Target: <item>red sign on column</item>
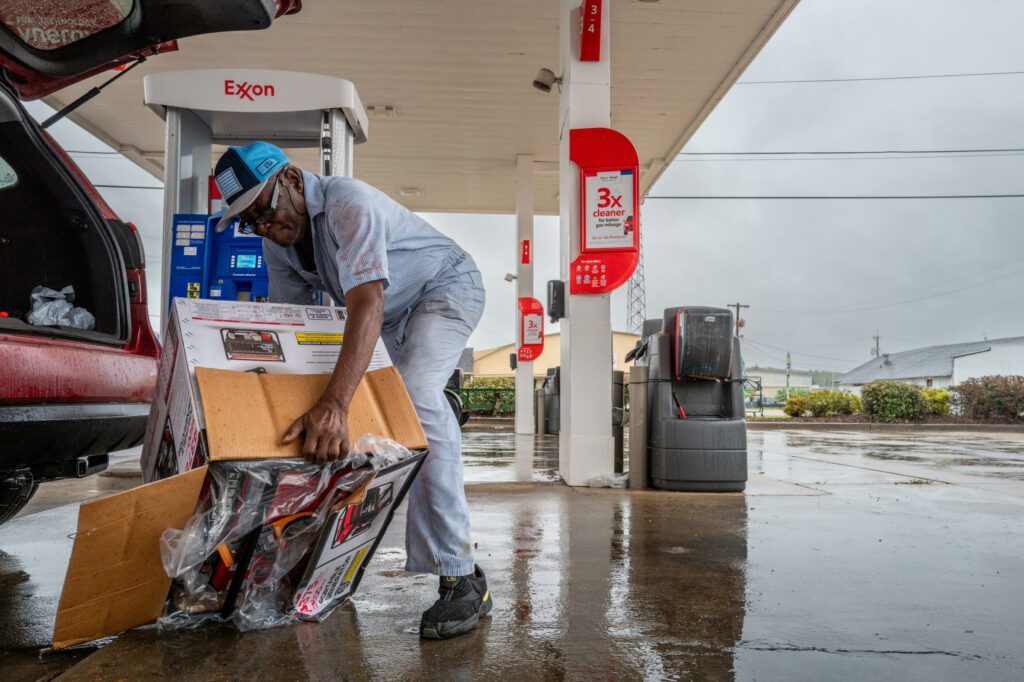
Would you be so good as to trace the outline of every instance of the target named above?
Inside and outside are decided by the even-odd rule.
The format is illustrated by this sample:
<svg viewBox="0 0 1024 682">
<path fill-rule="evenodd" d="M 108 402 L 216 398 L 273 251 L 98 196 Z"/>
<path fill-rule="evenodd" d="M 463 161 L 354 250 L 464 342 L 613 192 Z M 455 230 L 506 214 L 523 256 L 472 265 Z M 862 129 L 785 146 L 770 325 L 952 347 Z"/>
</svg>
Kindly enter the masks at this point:
<svg viewBox="0 0 1024 682">
<path fill-rule="evenodd" d="M 536 298 L 522 297 L 517 301 L 520 314 L 520 337 L 521 341 L 518 351 L 517 358 L 521 361 L 532 361 L 539 357 L 543 351 L 544 339 L 543 321 L 544 315 L 543 306 Z"/>
<path fill-rule="evenodd" d="M 525 265 L 530 264 L 530 240 L 522 240 L 521 245 L 521 264 Z"/>
<path fill-rule="evenodd" d="M 583 0 L 581 7 L 581 29 L 580 52 L 580 61 L 600 61 L 601 25 L 602 5 L 601 0 Z"/>
<path fill-rule="evenodd" d="M 580 249 L 578 257 L 571 262 L 570 294 L 597 294 L 611 292 L 629 280 L 639 261 L 640 226 L 639 215 L 640 198 L 638 157 L 632 143 L 622 134 L 610 129 L 593 128 L 570 130 L 570 158 L 580 169 Z"/>
</svg>

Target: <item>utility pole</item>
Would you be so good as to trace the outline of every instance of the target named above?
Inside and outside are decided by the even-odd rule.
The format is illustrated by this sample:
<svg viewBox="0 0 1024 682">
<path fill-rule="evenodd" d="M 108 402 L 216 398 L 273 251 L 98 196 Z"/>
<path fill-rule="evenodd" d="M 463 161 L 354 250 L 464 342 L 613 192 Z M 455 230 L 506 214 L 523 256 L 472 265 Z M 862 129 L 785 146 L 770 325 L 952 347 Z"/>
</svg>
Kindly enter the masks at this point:
<svg viewBox="0 0 1024 682">
<path fill-rule="evenodd" d="M 736 302 L 738 303 L 726 305 L 727 307 L 736 309 L 735 318 L 735 335 L 739 338 L 740 332 L 740 312 L 741 308 L 748 308 L 751 306 Z"/>
<path fill-rule="evenodd" d="M 880 338 L 878 330 L 876 330 L 876 335 L 872 337 L 875 341 L 874 356 L 879 358 L 881 354 L 880 351 Z"/>
<path fill-rule="evenodd" d="M 786 364 L 786 398 L 788 402 L 790 395 L 790 382 L 791 360 L 791 356 L 789 351 L 787 351 Z"/>
</svg>

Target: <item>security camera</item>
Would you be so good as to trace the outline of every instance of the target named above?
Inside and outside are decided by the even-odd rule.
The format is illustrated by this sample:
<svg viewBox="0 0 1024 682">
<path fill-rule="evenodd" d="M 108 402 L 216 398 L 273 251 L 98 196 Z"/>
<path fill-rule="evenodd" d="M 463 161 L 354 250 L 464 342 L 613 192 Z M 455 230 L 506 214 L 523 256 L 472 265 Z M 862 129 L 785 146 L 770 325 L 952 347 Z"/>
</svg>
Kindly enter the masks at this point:
<svg viewBox="0 0 1024 682">
<path fill-rule="evenodd" d="M 512 282 L 517 279 L 517 276 L 511 273 L 506 273 L 504 277 L 505 281 L 510 282 Z"/>
<path fill-rule="evenodd" d="M 555 83 L 561 84 L 563 78 L 555 76 L 554 72 L 547 68 L 540 68 L 532 84 L 536 88 L 545 93 L 549 93 Z"/>
</svg>

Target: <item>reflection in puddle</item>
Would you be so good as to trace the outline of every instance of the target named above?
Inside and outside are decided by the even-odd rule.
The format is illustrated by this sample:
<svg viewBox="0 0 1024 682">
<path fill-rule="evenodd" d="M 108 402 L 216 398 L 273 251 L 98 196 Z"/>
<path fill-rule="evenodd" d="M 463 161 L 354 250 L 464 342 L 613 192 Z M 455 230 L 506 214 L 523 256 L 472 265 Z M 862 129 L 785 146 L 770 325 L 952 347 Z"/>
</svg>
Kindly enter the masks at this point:
<svg viewBox="0 0 1024 682">
<path fill-rule="evenodd" d="M 842 432 L 780 431 L 776 432 L 750 432 L 752 448 L 763 443 L 765 451 L 797 456 L 840 458 L 854 466 L 872 461 L 903 462 L 943 471 L 1004 479 L 1024 479 L 1024 434 L 985 435 L 955 432 Z"/>
</svg>

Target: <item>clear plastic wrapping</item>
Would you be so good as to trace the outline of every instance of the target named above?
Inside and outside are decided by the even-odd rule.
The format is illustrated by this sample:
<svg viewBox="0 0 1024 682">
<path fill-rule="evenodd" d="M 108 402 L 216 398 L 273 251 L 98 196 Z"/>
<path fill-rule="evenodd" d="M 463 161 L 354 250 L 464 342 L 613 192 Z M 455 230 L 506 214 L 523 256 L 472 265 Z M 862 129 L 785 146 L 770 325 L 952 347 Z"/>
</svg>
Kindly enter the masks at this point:
<svg viewBox="0 0 1024 682">
<path fill-rule="evenodd" d="M 168 529 L 161 538 L 161 554 L 166 574 L 174 579 L 169 608 L 159 625 L 172 628 L 193 627 L 207 621 L 231 621 L 242 631 L 276 626 L 297 621 L 291 601 L 313 549 L 333 508 L 374 477 L 376 470 L 394 464 L 414 454 L 402 446 L 385 438 L 365 436 L 357 441 L 350 457 L 321 466 L 294 459 L 224 462 L 211 463 L 195 513 L 183 529 Z"/>
<path fill-rule="evenodd" d="M 33 289 L 30 296 L 32 309 L 27 316 L 27 320 L 30 324 L 38 326 L 63 326 L 87 330 L 95 330 L 95 318 L 90 312 L 83 308 L 73 306 L 72 302 L 75 297 L 74 288 L 69 285 L 58 291 L 40 285 Z"/>
</svg>

